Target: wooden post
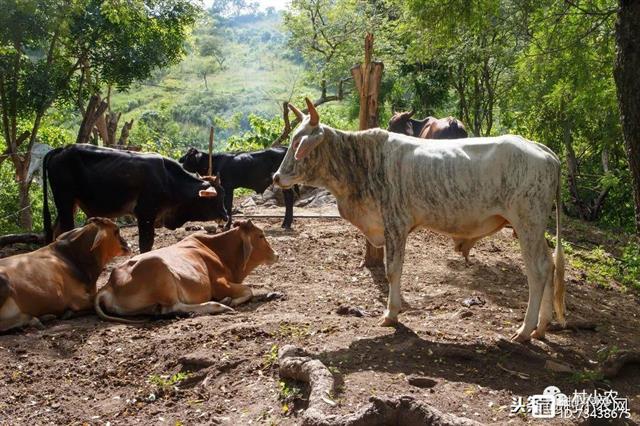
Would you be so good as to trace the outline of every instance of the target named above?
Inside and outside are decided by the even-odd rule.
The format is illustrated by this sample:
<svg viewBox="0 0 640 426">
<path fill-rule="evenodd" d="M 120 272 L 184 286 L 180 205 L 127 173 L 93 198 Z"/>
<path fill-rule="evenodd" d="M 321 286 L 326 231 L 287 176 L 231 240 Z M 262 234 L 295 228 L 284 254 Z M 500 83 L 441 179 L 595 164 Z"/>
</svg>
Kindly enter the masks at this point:
<svg viewBox="0 0 640 426">
<path fill-rule="evenodd" d="M 365 130 L 371 128 L 378 127 L 378 100 L 379 88 L 384 67 L 382 62 L 372 61 L 374 35 L 367 32 L 364 42 L 365 55 L 363 64 L 355 65 L 351 70 L 355 85 L 360 95 L 359 126 L 359 130 Z M 384 265 L 384 252 L 383 248 L 377 248 L 373 246 L 365 239 L 366 246 L 365 251 L 365 257 L 360 266 L 372 267 Z"/>
<path fill-rule="evenodd" d="M 210 127 L 209 144 L 209 155 L 208 176 L 212 176 L 213 163 L 212 159 L 212 155 L 214 140 L 214 127 L 212 126 Z"/>
</svg>

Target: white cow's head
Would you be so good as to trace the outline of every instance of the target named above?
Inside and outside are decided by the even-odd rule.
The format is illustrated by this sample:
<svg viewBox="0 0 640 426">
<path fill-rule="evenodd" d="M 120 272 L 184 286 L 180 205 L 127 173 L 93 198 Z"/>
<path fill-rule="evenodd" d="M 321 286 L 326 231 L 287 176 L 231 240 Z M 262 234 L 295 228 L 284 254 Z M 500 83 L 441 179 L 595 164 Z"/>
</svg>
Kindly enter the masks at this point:
<svg viewBox="0 0 640 426">
<path fill-rule="evenodd" d="M 319 121 L 319 115 L 312 102 L 307 98 L 305 98 L 309 114 L 305 115 L 293 105 L 288 104 L 289 109 L 295 114 L 300 123 L 294 131 L 291 138 L 291 142 L 284 159 L 273 178 L 275 184 L 285 189 L 290 187 L 305 180 L 305 173 L 309 172 L 309 162 L 313 160 L 314 155 L 314 151 L 323 141 L 325 137 L 325 131 Z"/>
</svg>

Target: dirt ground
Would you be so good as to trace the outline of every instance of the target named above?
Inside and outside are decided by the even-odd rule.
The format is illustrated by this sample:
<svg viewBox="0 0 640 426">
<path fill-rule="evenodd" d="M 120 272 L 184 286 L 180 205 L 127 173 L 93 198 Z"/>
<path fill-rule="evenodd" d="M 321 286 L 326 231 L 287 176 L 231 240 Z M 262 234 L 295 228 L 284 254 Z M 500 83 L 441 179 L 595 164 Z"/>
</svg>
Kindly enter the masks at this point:
<svg viewBox="0 0 640 426">
<path fill-rule="evenodd" d="M 597 323 L 597 331 L 580 330 L 549 333 L 546 341 L 523 345 L 505 343 L 523 319 L 527 300 L 526 278 L 517 242 L 508 229 L 480 242 L 473 251 L 469 266 L 452 248 L 452 240 L 426 231 L 414 232 L 409 239 L 402 283 L 403 298 L 409 305 L 401 315 L 402 326 L 396 329 L 377 326 L 385 305 L 387 289 L 381 270 L 358 269 L 365 244 L 353 226 L 340 219 L 296 219 L 293 231 L 282 231 L 277 218 L 253 220 L 264 229 L 272 246 L 281 254 L 278 265 L 259 268 L 245 280 L 257 292 L 282 292 L 284 299 L 247 303 L 234 314 L 157 320 L 138 327 L 103 322 L 92 316 L 49 322 L 44 330 L 28 329 L 0 336 L 0 424 L 200 425 L 299 424 L 308 391 L 302 384 L 279 379 L 276 356 L 278 347 L 293 343 L 320 358 L 336 376 L 338 387 L 333 397 L 336 407 L 326 406 L 326 413 L 349 414 L 368 402 L 369 397 L 410 395 L 441 410 L 489 424 L 535 423 L 529 416 L 509 414 L 513 397 L 539 394 L 551 384 L 570 395 L 575 390 L 613 389 L 630 401 L 633 425 L 640 417 L 640 367 L 630 365 L 616 378 L 607 382 L 594 374 L 604 356 L 615 350 L 640 350 L 640 298 L 614 289 L 605 290 L 585 281 L 583 272 L 567 267 L 568 315 L 571 320 L 588 320 Z M 181 229 L 174 232 L 158 230 L 155 247 L 170 245 L 191 232 Z M 546 358 L 571 367 L 572 373 L 552 371 L 539 361 Z M 432 388 L 409 385 L 408 377 L 418 375 L 433 379 Z M 337 314 L 340 305 L 359 309 L 363 317 Z M 137 247 L 137 229 L 127 227 L 122 234 Z M 103 285 L 112 266 L 125 259 L 118 258 L 101 277 L 98 285 Z M 555 420 L 539 424 L 574 424 L 575 420 Z M 259 213 L 272 214 L 279 209 L 254 209 Z M 478 304 L 467 307 L 462 304 L 471 298 Z M 310 213 L 304 209 L 295 209 L 296 214 Z"/>
</svg>

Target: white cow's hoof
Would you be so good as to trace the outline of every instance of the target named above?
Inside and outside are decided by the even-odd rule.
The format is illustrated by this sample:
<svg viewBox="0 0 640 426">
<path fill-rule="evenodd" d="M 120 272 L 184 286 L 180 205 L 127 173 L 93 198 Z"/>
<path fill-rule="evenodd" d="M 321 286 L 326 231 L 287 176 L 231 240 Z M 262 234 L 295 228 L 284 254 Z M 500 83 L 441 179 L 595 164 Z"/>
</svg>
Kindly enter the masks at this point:
<svg viewBox="0 0 640 426">
<path fill-rule="evenodd" d="M 528 333 L 519 332 L 514 334 L 511 338 L 511 340 L 520 343 L 525 343 L 531 340 L 531 335 L 532 334 Z"/>
<path fill-rule="evenodd" d="M 383 327 L 396 327 L 399 323 L 397 319 L 398 318 L 392 318 L 385 316 L 384 315 L 380 321 L 379 320 L 379 325 Z"/>
<path fill-rule="evenodd" d="M 538 340 L 545 340 L 546 328 L 545 326 L 545 329 L 538 328 L 531 333 L 531 337 Z"/>
</svg>

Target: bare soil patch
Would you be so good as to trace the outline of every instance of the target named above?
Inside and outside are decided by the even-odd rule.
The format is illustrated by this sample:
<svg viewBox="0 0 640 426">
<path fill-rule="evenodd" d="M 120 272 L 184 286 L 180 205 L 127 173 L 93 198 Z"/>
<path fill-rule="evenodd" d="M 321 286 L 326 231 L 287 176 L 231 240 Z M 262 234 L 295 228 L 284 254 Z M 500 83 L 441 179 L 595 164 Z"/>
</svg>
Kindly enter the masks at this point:
<svg viewBox="0 0 640 426">
<path fill-rule="evenodd" d="M 613 389 L 630 399 L 633 421 L 640 417 L 640 367 L 629 365 L 615 378 L 606 381 L 596 373 L 608 353 L 624 350 L 640 350 L 640 302 L 637 296 L 599 288 L 585 281 L 581 271 L 567 267 L 568 311 L 569 320 L 595 322 L 596 330 L 565 330 L 549 333 L 546 341 L 518 346 L 507 341 L 523 318 L 527 300 L 526 279 L 517 241 L 508 229 L 480 242 L 472 252 L 470 266 L 453 250 L 451 239 L 421 230 L 410 236 L 402 281 L 404 298 L 408 305 L 401 315 L 403 325 L 395 329 L 376 325 L 385 306 L 387 289 L 382 270 L 357 269 L 363 254 L 364 242 L 353 226 L 340 219 L 296 219 L 293 231 L 283 231 L 278 218 L 262 218 L 253 221 L 265 229 L 272 246 L 280 253 L 281 262 L 269 268 L 259 268 L 245 281 L 258 292 L 284 292 L 283 299 L 257 301 L 241 306 L 236 314 L 156 320 L 140 327 L 102 322 L 93 316 L 50 322 L 44 330 L 28 329 L 0 336 L 0 424 L 215 424 L 236 425 L 259 424 L 299 424 L 307 404 L 308 390 L 300 383 L 279 378 L 276 351 L 287 344 L 297 345 L 324 363 L 333 374 L 338 388 L 325 409 L 330 414 L 348 415 L 368 403 L 370 397 L 397 398 L 406 394 L 443 412 L 489 424 L 528 423 L 533 419 L 508 413 L 512 397 L 538 394 L 553 384 L 569 395 L 575 390 Z M 156 247 L 172 244 L 190 233 L 183 229 L 173 232 L 158 229 Z M 571 368 L 572 373 L 554 371 L 544 365 L 548 359 Z M 126 228 L 122 234 L 131 242 L 137 242 L 137 228 Z M 250 211 L 265 214 L 279 209 L 255 208 Z M 99 285 L 104 284 L 114 262 L 100 278 Z M 544 424 L 572 424 L 566 420 L 555 420 Z M 296 208 L 294 214 L 309 213 L 304 209 Z M 15 247 L 2 255 L 15 254 Z"/>
</svg>

